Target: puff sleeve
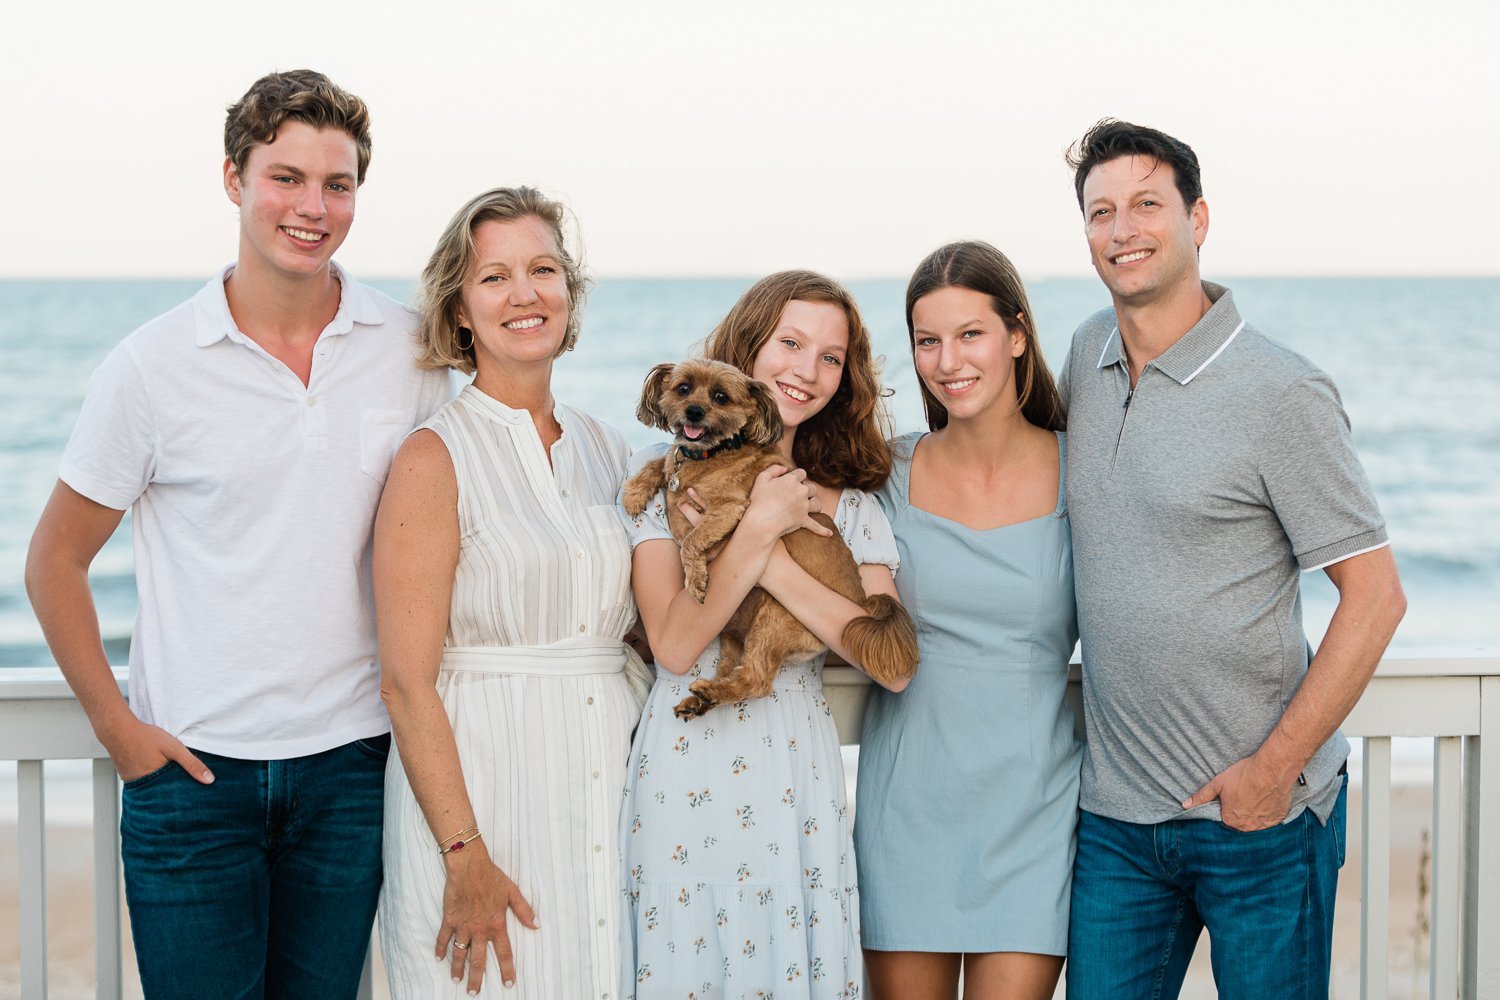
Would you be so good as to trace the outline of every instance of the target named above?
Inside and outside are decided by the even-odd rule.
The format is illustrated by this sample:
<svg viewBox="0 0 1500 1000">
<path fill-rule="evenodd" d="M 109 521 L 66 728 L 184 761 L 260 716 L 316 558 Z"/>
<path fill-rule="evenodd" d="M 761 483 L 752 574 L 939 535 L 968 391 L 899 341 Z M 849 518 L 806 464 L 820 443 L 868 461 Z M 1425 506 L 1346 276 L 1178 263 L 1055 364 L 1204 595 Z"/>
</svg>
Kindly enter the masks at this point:
<svg viewBox="0 0 1500 1000">
<path fill-rule="evenodd" d="M 672 539 L 667 519 L 665 493 L 660 492 L 639 516 L 632 516 L 623 510 L 623 485 L 621 495 L 617 498 L 632 550 L 642 542 L 657 539 Z M 627 481 L 652 461 L 660 461 L 665 458 L 670 447 L 668 443 L 659 443 L 639 450 L 629 458 L 626 477 Z"/>
<path fill-rule="evenodd" d="M 899 568 L 900 560 L 892 529 L 885 512 L 872 494 L 852 489 L 844 491 L 840 499 L 840 509 L 834 520 L 858 564 L 882 564 L 888 566 L 894 574 Z"/>
</svg>

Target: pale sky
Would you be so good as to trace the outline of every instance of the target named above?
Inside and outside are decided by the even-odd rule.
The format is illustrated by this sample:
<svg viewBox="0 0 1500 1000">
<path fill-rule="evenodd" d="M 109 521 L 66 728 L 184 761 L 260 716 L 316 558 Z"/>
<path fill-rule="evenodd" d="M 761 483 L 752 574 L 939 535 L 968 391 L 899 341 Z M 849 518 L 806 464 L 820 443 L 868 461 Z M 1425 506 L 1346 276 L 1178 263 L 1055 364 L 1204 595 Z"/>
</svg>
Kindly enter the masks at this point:
<svg viewBox="0 0 1500 1000">
<path fill-rule="evenodd" d="M 318 68 L 371 105 L 375 151 L 352 234 L 338 256 L 358 277 L 415 277 L 446 219 L 469 197 L 493 185 L 531 183 L 567 201 L 579 219 L 596 276 L 756 275 L 802 265 L 846 279 L 905 276 L 926 252 L 953 238 L 986 238 L 1006 251 L 1028 277 L 1091 274 L 1063 149 L 1099 117 L 1114 116 L 1161 128 L 1192 144 L 1201 159 L 1212 226 L 1202 255 L 1206 275 L 1500 275 L 1491 192 L 1500 175 L 1500 15 L 1494 2 L 1028 3 L 863 2 L 531 3 L 86 3 L 12 4 L 0 40 L 0 99 L 7 138 L 0 159 L 0 278 L 201 277 L 236 253 L 236 213 L 221 189 L 223 110 L 270 69 Z"/>
</svg>

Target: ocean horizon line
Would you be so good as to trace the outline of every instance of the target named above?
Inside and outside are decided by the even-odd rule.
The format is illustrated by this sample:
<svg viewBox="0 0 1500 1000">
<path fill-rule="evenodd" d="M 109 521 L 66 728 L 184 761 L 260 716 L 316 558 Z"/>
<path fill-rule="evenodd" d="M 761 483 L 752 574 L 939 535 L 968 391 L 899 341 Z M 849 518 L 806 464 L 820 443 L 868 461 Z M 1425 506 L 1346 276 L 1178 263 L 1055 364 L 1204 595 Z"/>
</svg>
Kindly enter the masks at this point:
<svg viewBox="0 0 1500 1000">
<path fill-rule="evenodd" d="M 1243 281 L 1474 281 L 1479 282 L 1500 281 L 1500 270 L 1489 272 L 1434 273 L 1430 274 L 1355 272 L 1206 274 L 1205 278 L 1223 285 Z M 108 284 L 146 282 L 168 283 L 201 282 L 223 264 L 214 264 L 195 274 L 143 275 L 129 274 L 77 277 L 54 274 L 26 275 L 0 275 L 0 284 Z M 765 275 L 759 272 L 729 273 L 700 274 L 594 273 L 589 276 L 596 282 L 752 282 Z M 1028 283 L 1058 281 L 1097 280 L 1097 276 L 1089 271 L 1042 274 L 1028 274 L 1023 271 L 1023 279 Z M 357 272 L 355 276 L 362 282 L 393 282 L 414 283 L 419 279 L 416 274 L 400 274 Z M 839 280 L 851 283 L 906 281 L 910 275 L 897 274 L 837 275 Z"/>
</svg>

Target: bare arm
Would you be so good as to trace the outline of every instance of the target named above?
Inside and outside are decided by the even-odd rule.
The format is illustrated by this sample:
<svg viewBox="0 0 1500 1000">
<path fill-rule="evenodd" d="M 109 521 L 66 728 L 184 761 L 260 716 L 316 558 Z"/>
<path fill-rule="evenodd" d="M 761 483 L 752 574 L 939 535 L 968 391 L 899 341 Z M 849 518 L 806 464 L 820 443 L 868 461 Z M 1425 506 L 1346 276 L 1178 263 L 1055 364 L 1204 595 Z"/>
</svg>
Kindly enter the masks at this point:
<svg viewBox="0 0 1500 1000">
<path fill-rule="evenodd" d="M 459 550 L 456 477 L 448 451 L 436 434 L 423 431 L 408 437 L 393 463 L 376 519 L 373 569 L 382 674 L 381 694 L 390 714 L 400 757 L 412 790 L 433 835 L 432 851 L 439 850 L 439 840 L 478 826 L 463 777 L 452 728 L 436 689 Z M 450 939 L 472 947 L 452 951 L 452 974 L 458 978 L 469 960 L 469 989 L 478 989 L 483 976 L 487 944 L 493 943 L 505 982 L 514 982 L 515 968 L 506 925 L 506 911 L 511 908 L 524 925 L 535 928 L 535 916 L 513 881 L 491 861 L 481 838 L 444 857 L 447 877 L 441 926 L 437 930 L 435 953 L 440 960 L 448 957 Z"/>
<path fill-rule="evenodd" d="M 680 551 L 675 541 L 660 538 L 637 544 L 632 557 L 632 585 L 639 612 L 658 665 L 676 674 L 686 673 L 721 630 L 765 571 L 773 546 L 782 535 L 810 524 L 822 533 L 826 530 L 808 517 L 808 486 L 802 470 L 785 471 L 777 465 L 759 474 L 751 494 L 751 506 L 726 544 L 710 564 L 710 583 L 701 606 L 686 590 Z"/>
<path fill-rule="evenodd" d="M 868 614 L 864 608 L 827 587 L 809 574 L 792 558 L 783 545 L 778 544 L 760 584 L 787 609 L 795 609 L 795 618 L 849 665 L 864 669 L 842 642 L 843 631 L 851 619 Z M 884 564 L 860 564 L 859 571 L 866 595 L 886 594 L 899 600 L 891 571 Z M 910 677 L 894 682 L 877 682 L 893 692 L 903 691 L 910 683 Z"/>
<path fill-rule="evenodd" d="M 1284 821 L 1299 774 L 1356 705 L 1405 612 L 1406 601 L 1389 545 L 1330 565 L 1325 570 L 1339 592 L 1339 601 L 1323 640 L 1300 687 L 1270 734 L 1254 755 L 1231 766 L 1183 804 L 1188 809 L 1218 797 L 1225 824 L 1247 831 L 1265 828 Z"/>
<path fill-rule="evenodd" d="M 201 783 L 214 780 L 206 767 L 172 735 L 135 717 L 121 693 L 103 648 L 96 610 L 88 580 L 88 567 L 123 518 L 123 511 L 100 505 L 58 481 L 31 539 L 25 577 L 28 594 L 51 652 L 86 713 L 96 735 L 110 755 L 122 780 L 138 778 L 174 761 Z"/>
</svg>

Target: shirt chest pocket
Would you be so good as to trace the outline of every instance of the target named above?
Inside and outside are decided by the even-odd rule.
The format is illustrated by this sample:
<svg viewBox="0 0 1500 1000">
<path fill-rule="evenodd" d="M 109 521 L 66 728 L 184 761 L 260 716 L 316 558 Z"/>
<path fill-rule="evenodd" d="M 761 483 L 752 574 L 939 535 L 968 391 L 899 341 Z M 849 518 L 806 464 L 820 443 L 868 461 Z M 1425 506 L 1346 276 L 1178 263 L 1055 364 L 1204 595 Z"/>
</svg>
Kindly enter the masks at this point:
<svg viewBox="0 0 1500 1000">
<path fill-rule="evenodd" d="M 409 414 L 402 409 L 361 409 L 360 422 L 360 467 L 363 472 L 380 483 L 384 483 L 396 452 L 412 426 Z"/>
</svg>

